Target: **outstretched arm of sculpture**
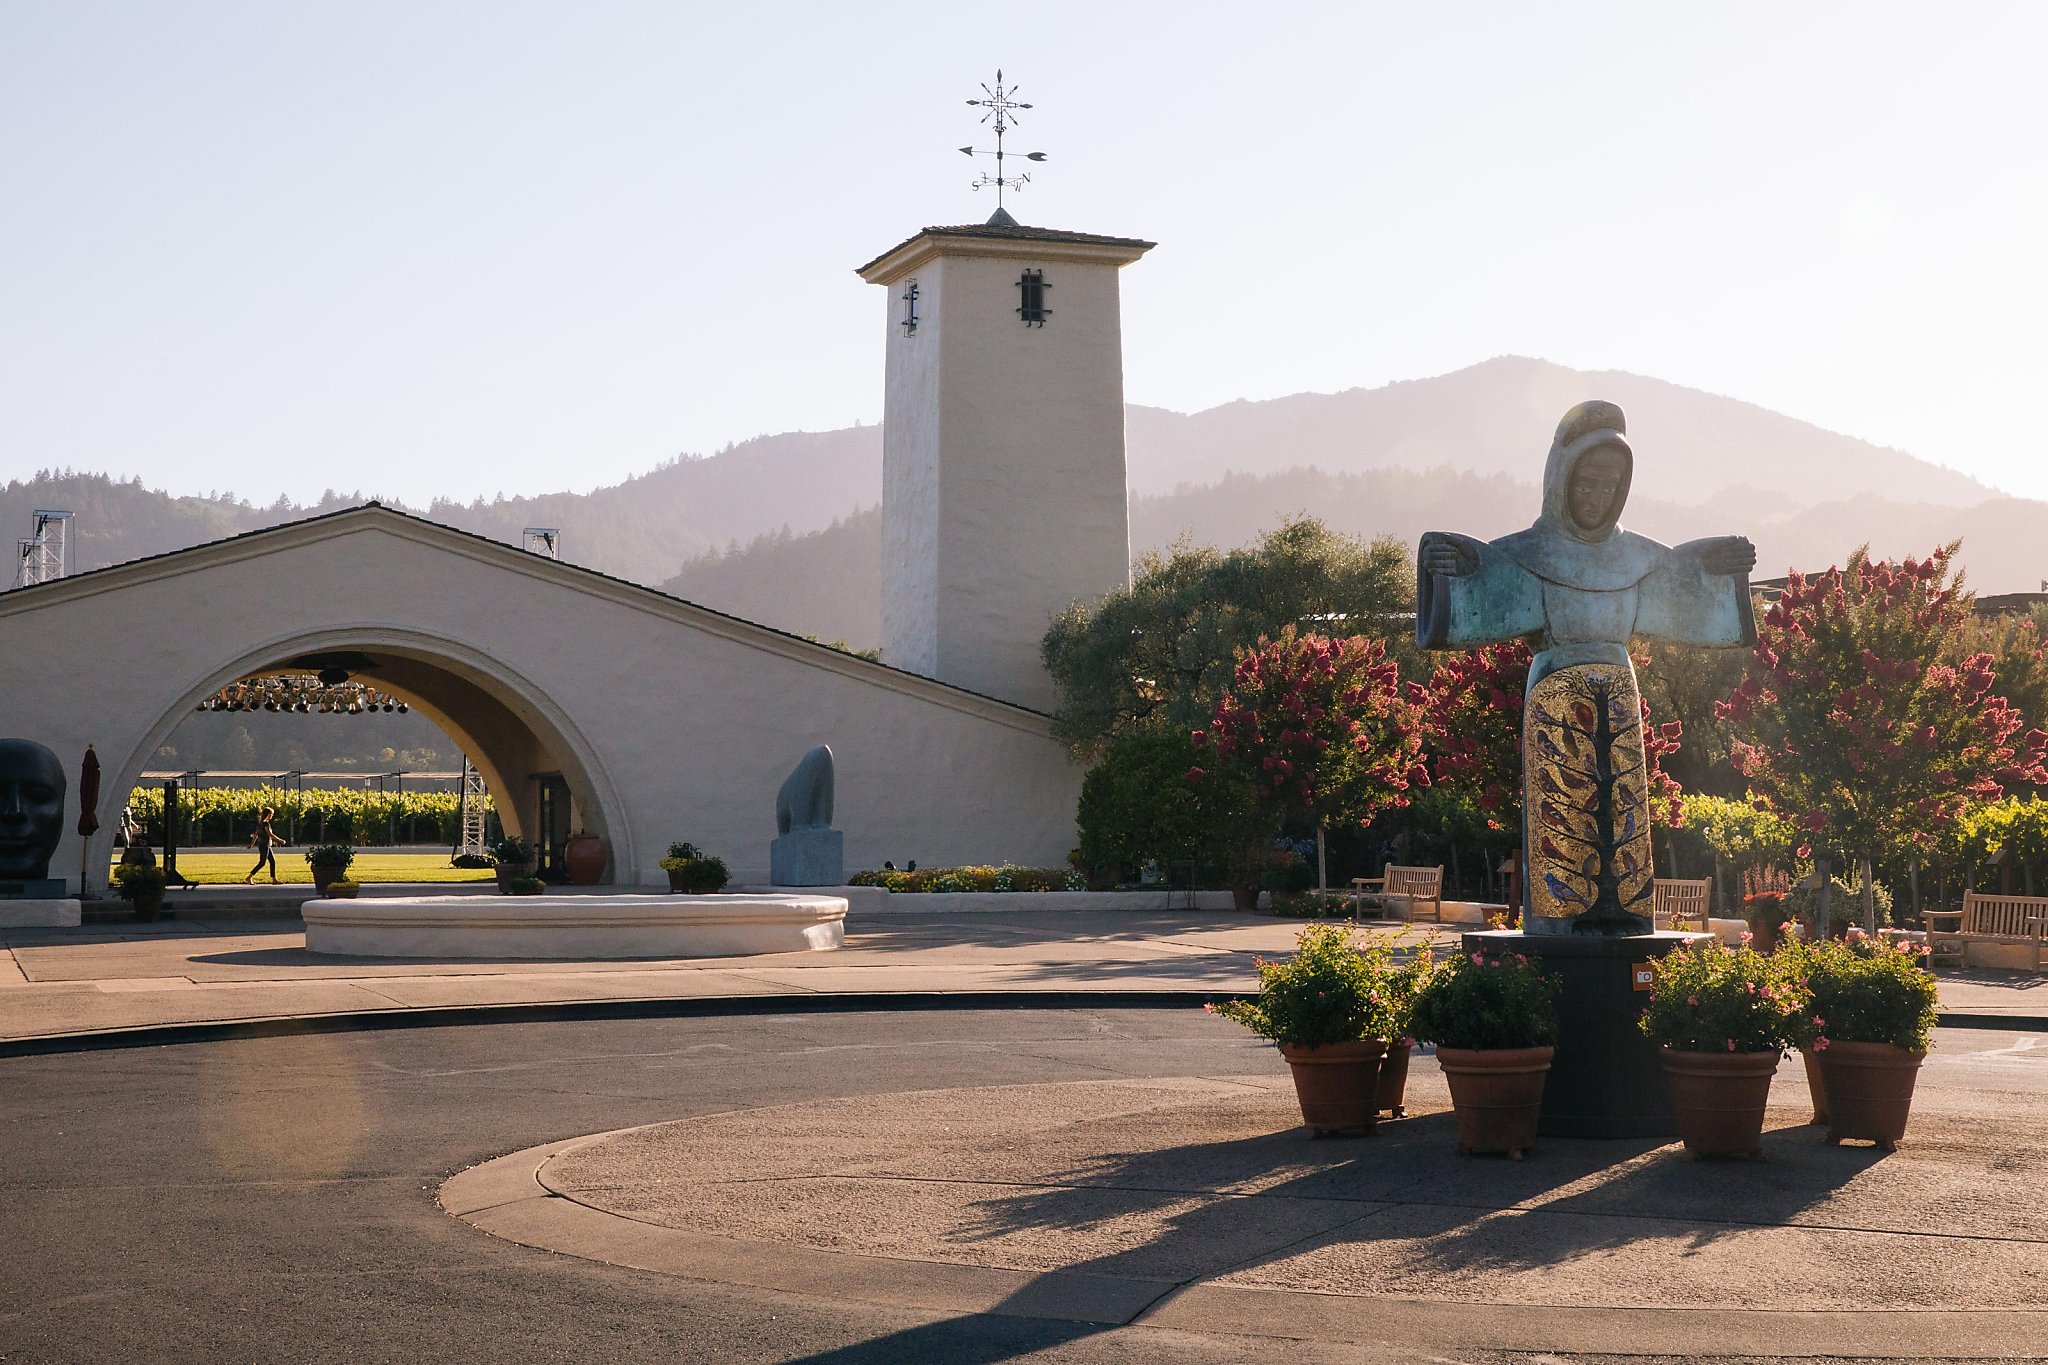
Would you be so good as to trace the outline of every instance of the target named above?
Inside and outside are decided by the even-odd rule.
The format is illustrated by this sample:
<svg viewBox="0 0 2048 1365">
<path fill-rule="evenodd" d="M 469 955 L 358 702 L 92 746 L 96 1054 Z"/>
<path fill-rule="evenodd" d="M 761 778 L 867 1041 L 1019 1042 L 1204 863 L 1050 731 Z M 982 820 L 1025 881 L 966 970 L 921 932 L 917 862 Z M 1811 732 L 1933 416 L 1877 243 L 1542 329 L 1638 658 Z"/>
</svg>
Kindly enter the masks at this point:
<svg viewBox="0 0 2048 1365">
<path fill-rule="evenodd" d="M 1424 536 L 1418 551 L 1418 571 L 1426 575 L 1469 576 L 1479 569 L 1479 556 L 1469 545 L 1461 543 L 1462 537 L 1454 539 L 1442 533 L 1429 533 Z"/>
<path fill-rule="evenodd" d="M 1504 554 L 1472 538 L 1454 533 L 1431 531 L 1423 536 L 1417 550 L 1416 639 L 1419 648 L 1468 648 L 1520 637 L 1543 628 L 1544 618 L 1540 584 L 1536 578 Z"/>
<path fill-rule="evenodd" d="M 1746 574 L 1756 565 L 1757 553 L 1752 542 L 1743 536 L 1722 536 L 1688 542 L 1678 549 L 1695 551 L 1699 556 L 1701 568 L 1709 575 L 1722 575 Z"/>
<path fill-rule="evenodd" d="M 1684 643 L 1729 646 L 1754 644 L 1756 634 L 1747 575 L 1756 562 L 1756 549 L 1746 537 L 1724 535 L 1687 542 L 1668 550 L 1661 565 L 1641 585 L 1636 628 L 1637 634 Z"/>
</svg>

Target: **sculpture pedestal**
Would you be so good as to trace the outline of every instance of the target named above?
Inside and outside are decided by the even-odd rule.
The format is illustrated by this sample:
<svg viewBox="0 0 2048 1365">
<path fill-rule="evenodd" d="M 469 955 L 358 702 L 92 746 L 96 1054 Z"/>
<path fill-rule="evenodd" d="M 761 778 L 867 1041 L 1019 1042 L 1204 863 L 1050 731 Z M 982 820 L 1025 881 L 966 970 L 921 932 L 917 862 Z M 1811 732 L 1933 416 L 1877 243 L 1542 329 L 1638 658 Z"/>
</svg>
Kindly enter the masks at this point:
<svg viewBox="0 0 2048 1365">
<path fill-rule="evenodd" d="M 0 898 L 0 927 L 75 927 L 81 925 L 81 902 L 74 898 Z"/>
<path fill-rule="evenodd" d="M 1681 945 L 1708 936 L 1668 931 L 1627 937 L 1487 931 L 1463 935 L 1464 950 L 1524 955 L 1558 986 L 1559 1039 L 1545 1091 L 1539 1133 L 1545 1137 L 1672 1138 L 1679 1132 L 1657 1050 L 1636 1024 L 1648 1000 L 1648 987 L 1638 988 L 1637 971 Z"/>
<path fill-rule="evenodd" d="M 776 838 L 771 845 L 771 883 L 776 886 L 798 887 L 837 886 L 844 882 L 843 831 L 831 828 L 794 829 Z"/>
</svg>

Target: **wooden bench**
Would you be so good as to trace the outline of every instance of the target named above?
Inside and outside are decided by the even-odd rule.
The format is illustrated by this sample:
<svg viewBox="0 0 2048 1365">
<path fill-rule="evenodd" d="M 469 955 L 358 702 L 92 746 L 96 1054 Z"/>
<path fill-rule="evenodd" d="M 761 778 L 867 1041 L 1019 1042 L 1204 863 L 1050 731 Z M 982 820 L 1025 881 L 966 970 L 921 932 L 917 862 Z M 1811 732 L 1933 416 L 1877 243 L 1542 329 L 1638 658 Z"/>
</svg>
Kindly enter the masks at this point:
<svg viewBox="0 0 2048 1365">
<path fill-rule="evenodd" d="M 2048 905 L 2048 898 L 1981 894 L 1966 890 L 1962 910 L 1925 910 L 1929 951 L 1936 962 L 1958 958 L 1965 967 L 1987 967 L 2038 971 L 2048 964 Z"/>
<path fill-rule="evenodd" d="M 1660 930 L 1692 930 L 1704 932 L 1709 930 L 1709 915 L 1712 886 L 1711 879 L 1687 880 L 1658 878 L 1653 881 L 1652 908 L 1653 927 Z"/>
<path fill-rule="evenodd" d="M 1409 867 L 1387 863 L 1380 878 L 1352 878 L 1354 908 L 1361 896 L 1374 895 L 1385 906 L 1399 900 L 1406 919 L 1412 921 L 1419 917 L 1420 907 L 1426 903 L 1431 907 L 1433 921 L 1442 922 L 1441 884 L 1444 869 L 1441 864 L 1433 868 Z"/>
</svg>

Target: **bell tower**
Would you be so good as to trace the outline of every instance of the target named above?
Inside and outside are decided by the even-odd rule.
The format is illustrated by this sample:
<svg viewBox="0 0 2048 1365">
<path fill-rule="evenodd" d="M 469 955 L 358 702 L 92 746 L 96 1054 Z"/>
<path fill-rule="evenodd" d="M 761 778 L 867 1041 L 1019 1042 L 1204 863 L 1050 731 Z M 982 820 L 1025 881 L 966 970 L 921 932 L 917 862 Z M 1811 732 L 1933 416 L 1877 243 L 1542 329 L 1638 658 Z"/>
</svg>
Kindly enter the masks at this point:
<svg viewBox="0 0 2048 1365">
<path fill-rule="evenodd" d="M 1022 226 L 1002 208 L 979 226 L 929 227 L 859 269 L 862 278 L 887 290 L 882 643 L 883 662 L 1035 709 L 1052 710 L 1056 692 L 1040 661 L 1040 642 L 1052 618 L 1076 599 L 1091 600 L 1129 583 L 1129 537 L 1118 272 L 1154 245 L 1133 239 Z"/>
</svg>

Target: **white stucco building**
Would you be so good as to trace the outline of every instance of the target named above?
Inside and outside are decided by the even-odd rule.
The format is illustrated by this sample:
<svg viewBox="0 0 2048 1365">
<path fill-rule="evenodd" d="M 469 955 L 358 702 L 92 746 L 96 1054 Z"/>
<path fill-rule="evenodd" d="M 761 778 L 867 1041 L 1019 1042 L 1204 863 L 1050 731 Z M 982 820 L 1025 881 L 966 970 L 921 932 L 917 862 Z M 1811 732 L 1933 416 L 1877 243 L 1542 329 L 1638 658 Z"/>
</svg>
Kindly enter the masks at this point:
<svg viewBox="0 0 2048 1365">
<path fill-rule="evenodd" d="M 1054 614 L 1128 583 L 1130 556 L 1118 272 L 1154 245 L 1138 240 L 1018 226 L 1001 212 L 989 225 L 928 228 L 859 269 L 863 279 L 889 289 L 884 446 L 882 659 L 898 667 L 1048 711 L 1056 700 L 1038 648 Z"/>
<path fill-rule="evenodd" d="M 879 664 L 572 565 L 373 504 L 0 594 L 0 733 L 49 745 L 72 772 L 90 743 L 105 767 L 100 832 L 81 850 L 73 805 L 51 870 L 77 885 L 82 853 L 97 891 L 112 851 L 114 813 L 177 724 L 222 687 L 246 678 L 336 669 L 412 705 L 439 725 L 482 771 L 508 832 L 534 837 L 543 789 L 571 825 L 605 839 L 613 883 L 662 884 L 659 862 L 670 841 L 688 839 L 723 855 L 740 883 L 767 881 L 777 787 L 809 747 L 829 743 L 837 758 L 837 811 L 848 871 L 884 862 L 1061 864 L 1074 843 L 1080 772 L 1050 733 L 1051 686 L 1038 660 L 1039 639 L 1056 611 L 1129 581 L 1117 270 L 1150 247 L 1141 241 L 1019 228 L 1004 217 L 991 227 L 929 228 L 862 269 L 865 278 L 897 287 L 892 302 L 886 418 L 886 656 Z"/>
<path fill-rule="evenodd" d="M 360 655 L 356 677 L 407 701 L 442 727 L 482 770 L 509 832 L 531 832 L 540 779 L 559 779 L 570 797 L 573 823 L 605 838 L 615 882 L 662 883 L 658 864 L 670 840 L 690 839 L 725 855 L 738 881 L 766 881 L 777 787 L 809 746 L 829 742 L 838 756 L 838 815 L 850 870 L 913 857 L 930 864 L 994 861 L 1056 866 L 1071 847 L 1079 775 L 1038 714 L 496 542 L 373 504 L 0 595 L 0 731 L 48 744 L 72 770 L 91 742 L 105 764 L 106 807 L 89 866 L 106 867 L 119 803 L 177 724 L 224 684 L 272 671 L 305 672 L 307 656 Z M 80 863 L 74 806 L 51 870 L 76 880 Z"/>
</svg>

